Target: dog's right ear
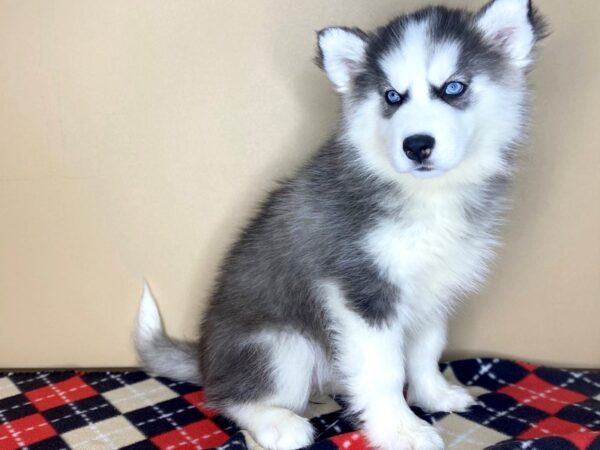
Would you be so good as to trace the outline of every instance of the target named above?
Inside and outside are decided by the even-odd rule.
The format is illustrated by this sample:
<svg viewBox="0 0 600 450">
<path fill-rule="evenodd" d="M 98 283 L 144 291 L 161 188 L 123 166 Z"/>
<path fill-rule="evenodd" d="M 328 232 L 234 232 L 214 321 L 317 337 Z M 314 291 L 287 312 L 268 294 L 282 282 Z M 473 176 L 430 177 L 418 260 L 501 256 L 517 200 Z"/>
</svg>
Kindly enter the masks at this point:
<svg viewBox="0 0 600 450">
<path fill-rule="evenodd" d="M 367 34 L 356 28 L 334 27 L 329 27 L 318 32 L 318 54 L 316 58 L 316 62 L 319 67 L 324 70 L 335 87 L 338 92 L 344 94 L 350 90 L 353 78 L 360 70 L 364 62 L 366 54 L 367 38 Z"/>
</svg>

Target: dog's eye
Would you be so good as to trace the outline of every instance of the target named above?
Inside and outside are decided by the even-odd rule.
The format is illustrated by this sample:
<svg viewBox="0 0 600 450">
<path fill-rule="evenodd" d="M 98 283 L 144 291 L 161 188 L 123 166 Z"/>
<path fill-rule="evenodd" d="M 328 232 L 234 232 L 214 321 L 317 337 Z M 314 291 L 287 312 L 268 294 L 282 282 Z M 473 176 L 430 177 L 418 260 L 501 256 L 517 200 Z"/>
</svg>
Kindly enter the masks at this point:
<svg viewBox="0 0 600 450">
<path fill-rule="evenodd" d="M 402 97 L 397 91 L 393 90 L 389 90 L 385 92 L 385 96 L 386 102 L 390 105 L 397 105 L 401 103 L 402 101 Z"/>
<path fill-rule="evenodd" d="M 444 95 L 452 97 L 456 97 L 461 95 L 466 91 L 466 86 L 464 83 L 457 81 L 451 81 L 446 83 L 443 90 Z"/>
</svg>

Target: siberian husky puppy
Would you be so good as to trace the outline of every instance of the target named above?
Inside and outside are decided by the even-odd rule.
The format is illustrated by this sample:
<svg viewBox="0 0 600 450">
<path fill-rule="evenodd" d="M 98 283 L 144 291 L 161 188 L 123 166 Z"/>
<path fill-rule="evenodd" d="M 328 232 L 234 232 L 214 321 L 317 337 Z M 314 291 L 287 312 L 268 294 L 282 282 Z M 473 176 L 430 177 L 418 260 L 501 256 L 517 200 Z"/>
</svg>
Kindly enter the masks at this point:
<svg viewBox="0 0 600 450">
<path fill-rule="evenodd" d="M 249 431 L 260 445 L 269 450 L 295 449 L 309 445 L 315 437 L 311 423 L 301 416 L 312 392 L 343 391 L 358 425 L 374 447 L 389 450 L 435 450 L 445 446 L 435 428 L 414 415 L 408 405 L 417 405 L 427 411 L 464 411 L 474 402 L 464 389 L 449 384 L 439 373 L 437 363 L 445 344 L 447 317 L 459 298 L 476 289 L 482 281 L 496 245 L 495 233 L 503 212 L 517 147 L 527 122 L 528 89 L 526 75 L 532 64 L 536 44 L 544 35 L 544 23 L 529 0 L 493 0 L 477 12 L 435 6 L 401 16 L 371 33 L 356 28 L 330 27 L 318 32 L 318 64 L 330 79 L 341 100 L 341 123 L 331 139 L 290 179 L 269 196 L 225 258 L 199 330 L 198 345 L 175 344 L 164 335 L 156 305 L 147 287 L 144 292 L 136 330 L 136 347 L 150 372 L 203 384 L 208 403 Z M 402 392 L 407 383 L 407 400 Z"/>
</svg>

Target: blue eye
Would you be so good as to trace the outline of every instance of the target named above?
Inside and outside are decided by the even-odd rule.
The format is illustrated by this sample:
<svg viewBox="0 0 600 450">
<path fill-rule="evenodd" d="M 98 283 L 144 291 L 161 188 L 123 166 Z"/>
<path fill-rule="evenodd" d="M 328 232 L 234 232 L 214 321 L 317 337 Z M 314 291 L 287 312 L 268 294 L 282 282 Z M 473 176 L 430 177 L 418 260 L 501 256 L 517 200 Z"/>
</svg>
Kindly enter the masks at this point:
<svg viewBox="0 0 600 450">
<path fill-rule="evenodd" d="M 385 92 L 385 98 L 387 103 L 391 105 L 396 105 L 402 102 L 402 97 L 397 91 L 393 90 L 389 90 Z"/>
<path fill-rule="evenodd" d="M 466 85 L 460 82 L 456 81 L 447 82 L 444 88 L 444 95 L 454 97 L 459 96 L 464 93 L 465 89 L 466 89 Z"/>
</svg>

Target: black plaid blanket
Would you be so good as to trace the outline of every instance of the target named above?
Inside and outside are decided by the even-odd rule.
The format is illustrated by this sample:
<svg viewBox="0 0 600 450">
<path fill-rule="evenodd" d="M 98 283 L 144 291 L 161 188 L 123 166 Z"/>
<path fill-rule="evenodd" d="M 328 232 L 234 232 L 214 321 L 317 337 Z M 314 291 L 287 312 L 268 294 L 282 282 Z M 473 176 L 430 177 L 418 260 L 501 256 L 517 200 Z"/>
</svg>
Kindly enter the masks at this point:
<svg viewBox="0 0 600 450">
<path fill-rule="evenodd" d="M 219 448 L 243 450 L 257 447 L 249 435 L 229 421 L 203 405 L 203 391 L 197 386 L 158 377 L 152 377 L 141 371 L 121 372 L 66 372 L 0 373 L 0 449 L 126 449 L 135 450 L 160 448 L 171 450 Z M 450 381 L 465 385 L 479 402 L 467 412 L 458 414 L 418 414 L 438 427 L 448 449 L 474 450 L 489 449 L 571 450 L 600 449 L 600 372 L 581 370 L 556 369 L 497 359 L 469 359 L 442 365 L 443 372 Z M 343 416 L 344 398 L 328 398 L 312 403 L 307 413 L 317 431 L 317 440 L 310 450 L 359 450 L 368 448 L 364 438 Z"/>
</svg>

